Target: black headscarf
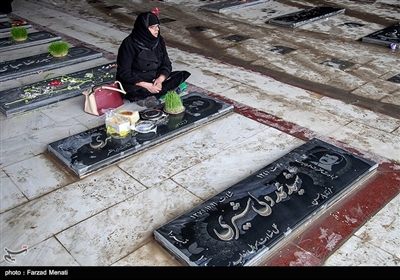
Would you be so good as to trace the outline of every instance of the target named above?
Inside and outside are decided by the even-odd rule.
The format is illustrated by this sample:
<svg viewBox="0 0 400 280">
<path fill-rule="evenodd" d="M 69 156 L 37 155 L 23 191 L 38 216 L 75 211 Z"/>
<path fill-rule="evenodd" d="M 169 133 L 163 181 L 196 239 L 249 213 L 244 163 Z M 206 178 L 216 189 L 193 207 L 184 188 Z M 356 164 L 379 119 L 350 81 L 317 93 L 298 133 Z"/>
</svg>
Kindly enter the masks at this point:
<svg viewBox="0 0 400 280">
<path fill-rule="evenodd" d="M 138 15 L 134 24 L 134 27 L 131 33 L 131 36 L 133 40 L 140 48 L 153 50 L 158 44 L 160 35 L 160 33 L 158 37 L 154 37 L 148 29 L 149 26 L 156 24 L 160 24 L 158 17 L 154 13 L 150 12 L 145 12 Z"/>
</svg>

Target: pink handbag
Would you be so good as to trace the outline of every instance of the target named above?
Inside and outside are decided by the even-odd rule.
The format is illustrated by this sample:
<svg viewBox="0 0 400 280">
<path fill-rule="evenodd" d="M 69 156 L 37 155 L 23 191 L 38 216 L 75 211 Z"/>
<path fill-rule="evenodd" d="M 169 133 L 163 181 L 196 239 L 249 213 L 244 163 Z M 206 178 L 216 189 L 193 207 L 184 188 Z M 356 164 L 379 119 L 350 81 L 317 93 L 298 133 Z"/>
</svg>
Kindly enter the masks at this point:
<svg viewBox="0 0 400 280">
<path fill-rule="evenodd" d="M 113 82 L 115 83 L 104 85 L 94 86 L 87 90 L 81 93 L 86 96 L 84 107 L 84 112 L 94 115 L 99 116 L 103 115 L 106 111 L 110 109 L 114 109 L 124 104 L 121 94 L 126 94 L 125 90 L 123 89 L 122 84 L 118 81 Z"/>
</svg>

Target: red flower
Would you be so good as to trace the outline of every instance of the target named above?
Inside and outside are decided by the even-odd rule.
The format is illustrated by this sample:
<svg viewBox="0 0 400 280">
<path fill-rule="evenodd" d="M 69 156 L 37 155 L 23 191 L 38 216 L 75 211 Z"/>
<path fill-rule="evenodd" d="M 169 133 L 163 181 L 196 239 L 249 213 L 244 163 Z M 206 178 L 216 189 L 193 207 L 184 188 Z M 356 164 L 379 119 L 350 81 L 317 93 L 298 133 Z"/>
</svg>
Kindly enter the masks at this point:
<svg viewBox="0 0 400 280">
<path fill-rule="evenodd" d="M 57 86 L 62 84 L 61 81 L 56 80 L 52 80 L 50 83 L 50 86 Z"/>
<path fill-rule="evenodd" d="M 156 6 L 151 12 L 154 14 L 158 17 L 159 15 L 159 10 Z"/>
<path fill-rule="evenodd" d="M 26 24 L 26 21 L 22 20 L 12 20 L 11 23 L 12 26 L 18 26 Z"/>
</svg>

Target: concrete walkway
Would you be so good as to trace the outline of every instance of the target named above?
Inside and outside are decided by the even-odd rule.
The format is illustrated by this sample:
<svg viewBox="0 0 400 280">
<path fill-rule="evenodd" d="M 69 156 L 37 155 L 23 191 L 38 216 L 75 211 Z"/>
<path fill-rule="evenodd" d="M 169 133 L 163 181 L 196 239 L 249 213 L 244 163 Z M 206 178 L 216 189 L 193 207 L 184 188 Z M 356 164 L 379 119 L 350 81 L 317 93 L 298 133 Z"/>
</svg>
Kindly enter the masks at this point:
<svg viewBox="0 0 400 280">
<path fill-rule="evenodd" d="M 398 74 L 399 52 L 392 53 L 387 47 L 355 41 L 362 34 L 367 34 L 400 16 L 386 11 L 390 1 L 376 1 L 373 8 L 361 1 L 342 1 L 353 8 L 351 13 L 309 24 L 296 30 L 263 24 L 268 15 L 259 13 L 284 6 L 283 11 L 295 10 L 311 1 L 271 1 L 221 14 L 198 10 L 206 1 L 118 1 L 121 8 L 111 9 L 106 7 L 116 4 L 112 1 L 79 1 L 72 7 L 67 5 L 70 1 L 32 1 L 18 0 L 13 2 L 13 13 L 8 16 L 24 19 L 32 24 L 33 30 L 49 30 L 72 44 L 89 46 L 103 52 L 103 58 L 1 83 L 0 91 L 41 80 L 46 76 L 72 72 L 114 61 L 119 43 L 128 35 L 137 11 L 151 10 L 155 5 L 161 10 L 160 18 L 169 17 L 177 20 L 162 24 L 161 32 L 166 39 L 174 70 L 185 69 L 193 73 L 188 80 L 190 91 L 200 91 L 235 105 L 233 113 L 79 180 L 48 154 L 46 144 L 105 123 L 103 118 L 83 113 L 83 95 L 11 119 L 1 115 L 1 247 L 19 251 L 24 244 L 30 248 L 27 254 L 18 256 L 16 266 L 183 266 L 180 262 L 162 248 L 153 238 L 153 230 L 237 182 L 314 137 L 351 151 L 379 163 L 378 173 L 309 224 L 273 249 L 258 266 L 399 266 L 400 250 L 400 208 L 400 122 L 398 113 L 400 85 L 386 80 Z M 339 22 L 355 21 L 366 22 L 357 16 L 366 12 L 379 16 L 379 22 L 371 22 L 358 34 L 335 29 Z M 34 47 L 1 53 L 1 61 L 43 52 L 47 46 Z M 350 69 L 343 70 L 321 64 L 330 57 L 336 57 L 354 62 Z M 270 52 L 269 48 L 278 44 L 293 46 L 297 51 L 283 55 Z M 236 33 L 251 37 L 241 42 L 233 42 L 223 38 Z M 193 33 L 190 29 L 199 25 L 211 27 L 207 32 Z M 11 264 L 2 259 L 1 266 L 7 267 Z"/>
</svg>

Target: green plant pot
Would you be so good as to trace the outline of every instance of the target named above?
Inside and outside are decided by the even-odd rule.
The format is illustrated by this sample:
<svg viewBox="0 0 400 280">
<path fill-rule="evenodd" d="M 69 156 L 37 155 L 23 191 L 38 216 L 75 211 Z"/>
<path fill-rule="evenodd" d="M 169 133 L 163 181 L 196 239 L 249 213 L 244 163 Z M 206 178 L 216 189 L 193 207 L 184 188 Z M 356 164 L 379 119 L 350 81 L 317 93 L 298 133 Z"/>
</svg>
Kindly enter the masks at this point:
<svg viewBox="0 0 400 280">
<path fill-rule="evenodd" d="M 168 91 L 165 96 L 165 98 L 164 111 L 169 114 L 179 114 L 185 111 L 185 107 L 184 107 L 180 96 L 174 91 Z"/>
<path fill-rule="evenodd" d="M 11 34 L 12 39 L 16 41 L 23 41 L 27 39 L 28 37 L 28 33 L 25 27 L 13 27 L 10 32 Z"/>
<path fill-rule="evenodd" d="M 67 55 L 69 51 L 69 46 L 67 42 L 63 41 L 54 41 L 56 42 L 52 42 L 48 47 L 48 50 L 50 54 L 54 57 L 62 57 Z"/>
</svg>

